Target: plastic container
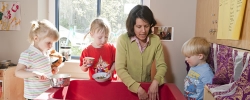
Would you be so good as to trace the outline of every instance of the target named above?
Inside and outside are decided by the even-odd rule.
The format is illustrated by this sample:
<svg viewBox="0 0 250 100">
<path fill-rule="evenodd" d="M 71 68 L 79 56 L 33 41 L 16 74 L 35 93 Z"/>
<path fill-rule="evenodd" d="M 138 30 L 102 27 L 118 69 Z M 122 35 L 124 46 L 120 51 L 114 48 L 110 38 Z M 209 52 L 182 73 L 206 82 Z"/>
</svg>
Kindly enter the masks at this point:
<svg viewBox="0 0 250 100">
<path fill-rule="evenodd" d="M 63 46 L 61 47 L 60 48 L 60 53 L 63 54 L 61 55 L 65 57 L 66 61 L 72 60 L 71 59 L 71 47 L 69 46 Z"/>
</svg>

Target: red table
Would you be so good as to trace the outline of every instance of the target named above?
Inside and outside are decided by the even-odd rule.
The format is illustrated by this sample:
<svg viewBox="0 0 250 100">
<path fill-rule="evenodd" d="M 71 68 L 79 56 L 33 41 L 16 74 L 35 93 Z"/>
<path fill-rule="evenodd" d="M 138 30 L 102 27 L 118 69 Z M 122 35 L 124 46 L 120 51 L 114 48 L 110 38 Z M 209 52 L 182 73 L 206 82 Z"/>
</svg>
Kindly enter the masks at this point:
<svg viewBox="0 0 250 100">
<path fill-rule="evenodd" d="M 60 88 L 51 88 L 44 93 L 37 97 L 37 100 L 40 99 L 65 99 L 65 98 L 69 100 L 138 100 L 138 98 L 137 94 L 130 92 L 125 85 L 121 82 L 114 82 L 109 81 L 101 83 L 91 80 L 72 80 L 69 86 L 68 87 Z M 160 100 L 186 100 L 183 95 L 176 86 L 175 84 L 171 83 L 167 83 L 159 87 L 159 92 Z M 141 86 L 147 91 L 150 85 L 150 83 L 142 83 Z"/>
</svg>

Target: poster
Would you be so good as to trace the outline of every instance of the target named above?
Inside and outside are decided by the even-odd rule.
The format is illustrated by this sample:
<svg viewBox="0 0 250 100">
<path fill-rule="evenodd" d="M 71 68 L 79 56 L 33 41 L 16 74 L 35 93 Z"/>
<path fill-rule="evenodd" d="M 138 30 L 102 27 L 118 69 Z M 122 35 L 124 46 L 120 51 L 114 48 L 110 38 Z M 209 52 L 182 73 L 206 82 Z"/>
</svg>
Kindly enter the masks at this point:
<svg viewBox="0 0 250 100">
<path fill-rule="evenodd" d="M 20 30 L 21 15 L 20 14 L 20 7 L 19 2 L 4 2 L 0 1 L 0 30 Z"/>
<path fill-rule="evenodd" d="M 244 14 L 246 4 L 246 0 L 219 0 L 219 13 L 218 24 L 218 28 L 217 39 L 224 39 L 239 40 L 241 31 Z"/>
<path fill-rule="evenodd" d="M 173 41 L 174 27 L 168 26 L 156 26 L 152 28 L 152 32 L 158 36 L 159 36 L 159 38 L 163 41 Z"/>
</svg>

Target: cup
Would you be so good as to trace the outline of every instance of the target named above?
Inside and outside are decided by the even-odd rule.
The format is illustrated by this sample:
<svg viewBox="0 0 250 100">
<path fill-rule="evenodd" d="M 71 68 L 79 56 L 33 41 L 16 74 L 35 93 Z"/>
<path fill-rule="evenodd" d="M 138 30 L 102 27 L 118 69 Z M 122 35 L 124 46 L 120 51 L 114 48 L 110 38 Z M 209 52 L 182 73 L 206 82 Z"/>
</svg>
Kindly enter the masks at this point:
<svg viewBox="0 0 250 100">
<path fill-rule="evenodd" d="M 92 65 L 93 63 L 95 58 L 91 57 L 87 57 L 83 58 L 86 60 L 87 67 L 93 66 Z"/>
</svg>

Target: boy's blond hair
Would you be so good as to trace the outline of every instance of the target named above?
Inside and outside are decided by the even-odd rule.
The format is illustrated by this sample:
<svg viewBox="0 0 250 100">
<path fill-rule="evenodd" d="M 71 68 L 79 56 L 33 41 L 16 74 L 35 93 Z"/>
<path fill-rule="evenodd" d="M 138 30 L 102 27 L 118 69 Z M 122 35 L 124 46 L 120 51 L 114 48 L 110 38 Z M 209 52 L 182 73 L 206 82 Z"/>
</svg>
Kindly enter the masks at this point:
<svg viewBox="0 0 250 100">
<path fill-rule="evenodd" d="M 210 44 L 205 38 L 201 37 L 194 37 L 190 39 L 184 43 L 181 50 L 183 54 L 187 57 L 193 56 L 194 55 L 203 54 L 204 56 L 205 57 L 201 60 L 206 60 L 209 54 L 210 50 Z"/>
<path fill-rule="evenodd" d="M 31 23 L 31 27 L 29 35 L 29 42 L 32 43 L 34 42 L 34 37 L 37 36 L 40 38 L 38 39 L 43 39 L 47 37 L 49 37 L 53 38 L 56 42 L 59 38 L 59 33 L 56 27 L 49 21 L 45 19 L 41 20 L 33 21 Z"/>
<path fill-rule="evenodd" d="M 108 19 L 102 18 L 97 18 L 93 20 L 90 26 L 90 32 L 88 33 L 92 32 L 92 33 L 104 31 L 105 33 L 106 35 L 107 33 L 108 37 L 111 30 L 109 23 L 107 20 Z M 87 33 L 84 37 L 84 39 L 85 39 L 88 34 Z"/>
</svg>

